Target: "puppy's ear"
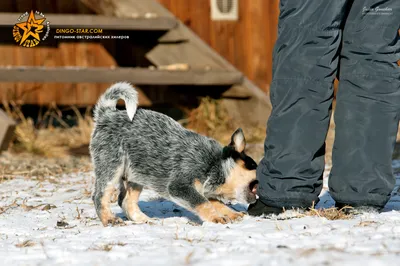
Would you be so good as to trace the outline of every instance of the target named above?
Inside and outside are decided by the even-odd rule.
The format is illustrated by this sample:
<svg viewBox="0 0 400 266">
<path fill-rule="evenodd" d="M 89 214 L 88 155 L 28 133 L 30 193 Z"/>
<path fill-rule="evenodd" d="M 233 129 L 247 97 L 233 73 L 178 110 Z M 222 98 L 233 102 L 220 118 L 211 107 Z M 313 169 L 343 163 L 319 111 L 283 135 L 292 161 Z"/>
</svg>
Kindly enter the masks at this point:
<svg viewBox="0 0 400 266">
<path fill-rule="evenodd" d="M 244 134 L 241 128 L 238 128 L 233 134 L 231 138 L 231 141 L 230 146 L 232 146 L 234 147 L 236 151 L 240 153 L 244 151 L 246 145 L 246 141 L 244 135 Z"/>
</svg>

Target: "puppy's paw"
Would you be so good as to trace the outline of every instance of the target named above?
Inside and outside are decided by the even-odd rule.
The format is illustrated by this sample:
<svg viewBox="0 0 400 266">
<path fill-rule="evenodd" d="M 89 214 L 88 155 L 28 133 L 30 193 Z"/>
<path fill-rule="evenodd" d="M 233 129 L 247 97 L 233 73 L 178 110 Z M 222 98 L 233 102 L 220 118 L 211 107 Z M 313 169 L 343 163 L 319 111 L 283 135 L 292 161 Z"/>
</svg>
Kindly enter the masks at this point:
<svg viewBox="0 0 400 266">
<path fill-rule="evenodd" d="M 216 217 L 212 217 L 210 221 L 211 222 L 215 223 L 226 224 L 231 222 L 231 219 L 227 216 L 214 216 Z"/>
<path fill-rule="evenodd" d="M 196 209 L 197 213 L 203 221 L 205 221 L 215 223 L 225 224 L 231 222 L 231 221 L 228 216 L 225 215 L 217 211 L 213 205 L 209 202 L 199 205 Z"/>
<path fill-rule="evenodd" d="M 108 217 L 107 219 L 103 219 L 102 222 L 103 226 L 107 226 L 110 225 L 114 226 L 119 225 L 123 225 L 125 224 L 123 220 L 119 217 Z"/>
<path fill-rule="evenodd" d="M 241 218 L 243 218 L 245 214 L 242 212 L 233 212 L 233 211 L 225 215 L 232 221 L 239 221 L 243 219 Z"/>
<path fill-rule="evenodd" d="M 142 224 L 147 223 L 151 224 L 152 220 L 151 218 L 150 218 L 146 215 L 140 211 L 139 210 L 132 213 L 127 217 L 131 220 L 136 224 Z"/>
</svg>

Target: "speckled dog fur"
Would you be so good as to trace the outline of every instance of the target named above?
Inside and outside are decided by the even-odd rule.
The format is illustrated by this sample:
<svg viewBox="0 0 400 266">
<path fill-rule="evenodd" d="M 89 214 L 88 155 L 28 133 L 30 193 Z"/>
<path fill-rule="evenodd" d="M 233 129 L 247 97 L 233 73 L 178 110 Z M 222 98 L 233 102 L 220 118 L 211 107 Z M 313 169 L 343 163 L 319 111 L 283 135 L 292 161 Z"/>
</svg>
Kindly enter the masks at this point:
<svg viewBox="0 0 400 266">
<path fill-rule="evenodd" d="M 234 200 L 244 203 L 251 203 L 255 201 L 256 177 L 255 170 L 257 166 L 255 162 L 244 153 L 245 145 L 245 139 L 241 129 L 236 130 L 229 145 L 222 147 L 217 141 L 188 130 L 166 115 L 149 110 L 137 109 L 138 97 L 136 90 L 129 83 L 122 82 L 112 85 L 99 100 L 94 111 L 95 125 L 90 145 L 90 149 L 96 178 L 93 199 L 97 213 L 104 226 L 122 221 L 110 211 L 110 197 L 117 185 L 120 192 L 118 202 L 128 218 L 137 222 L 146 222 L 149 218 L 140 211 L 137 203 L 143 187 L 154 190 L 161 196 L 197 213 L 202 220 L 211 222 L 224 223 L 241 218 L 243 214 L 233 210 L 222 203 Z M 126 106 L 126 110 L 116 110 L 116 104 L 119 99 L 124 99 Z"/>
</svg>

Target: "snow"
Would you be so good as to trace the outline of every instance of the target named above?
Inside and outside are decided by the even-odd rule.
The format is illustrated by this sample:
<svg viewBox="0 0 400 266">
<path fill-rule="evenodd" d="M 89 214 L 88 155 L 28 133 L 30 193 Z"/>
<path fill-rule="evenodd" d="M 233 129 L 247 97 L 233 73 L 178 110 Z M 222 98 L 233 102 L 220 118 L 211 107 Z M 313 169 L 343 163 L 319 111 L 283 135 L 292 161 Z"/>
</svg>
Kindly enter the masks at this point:
<svg viewBox="0 0 400 266">
<path fill-rule="evenodd" d="M 226 225 L 206 223 L 201 224 L 196 216 L 168 201 L 160 199 L 150 191 L 144 191 L 141 198 L 140 206 L 145 213 L 156 220 L 150 224 L 137 224 L 127 221 L 126 225 L 104 228 L 96 216 L 90 196 L 93 179 L 93 172 L 75 174 L 41 180 L 20 177 L 0 183 L 0 213 L 5 210 L 0 216 L 0 265 L 194 265 L 365 265 L 390 265 L 400 258 L 400 161 L 393 161 L 397 181 L 393 196 L 382 213 L 365 213 L 350 220 L 340 220 L 330 221 L 324 218 L 310 216 L 288 219 L 283 216 L 273 217 L 269 219 L 246 216 L 243 221 Z M 326 189 L 322 193 L 319 208 L 333 206 L 333 201 Z M 120 216 L 124 217 L 120 208 L 115 203 L 112 210 Z M 245 206 L 235 205 L 235 209 L 244 210 Z M 57 222 L 67 222 L 65 226 L 57 226 Z M 28 240 L 25 247 L 18 247 Z"/>
</svg>

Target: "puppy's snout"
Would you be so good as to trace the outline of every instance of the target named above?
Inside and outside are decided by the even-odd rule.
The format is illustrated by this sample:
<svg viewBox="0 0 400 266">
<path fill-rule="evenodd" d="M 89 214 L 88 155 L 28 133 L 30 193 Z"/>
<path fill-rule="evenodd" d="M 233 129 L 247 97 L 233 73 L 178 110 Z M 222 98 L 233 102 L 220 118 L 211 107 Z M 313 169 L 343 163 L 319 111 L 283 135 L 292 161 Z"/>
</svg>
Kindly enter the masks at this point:
<svg viewBox="0 0 400 266">
<path fill-rule="evenodd" d="M 251 193 L 255 194 L 257 193 L 258 183 L 259 183 L 258 180 L 254 180 L 252 181 L 251 181 L 249 185 L 249 189 L 251 192 Z"/>
</svg>

